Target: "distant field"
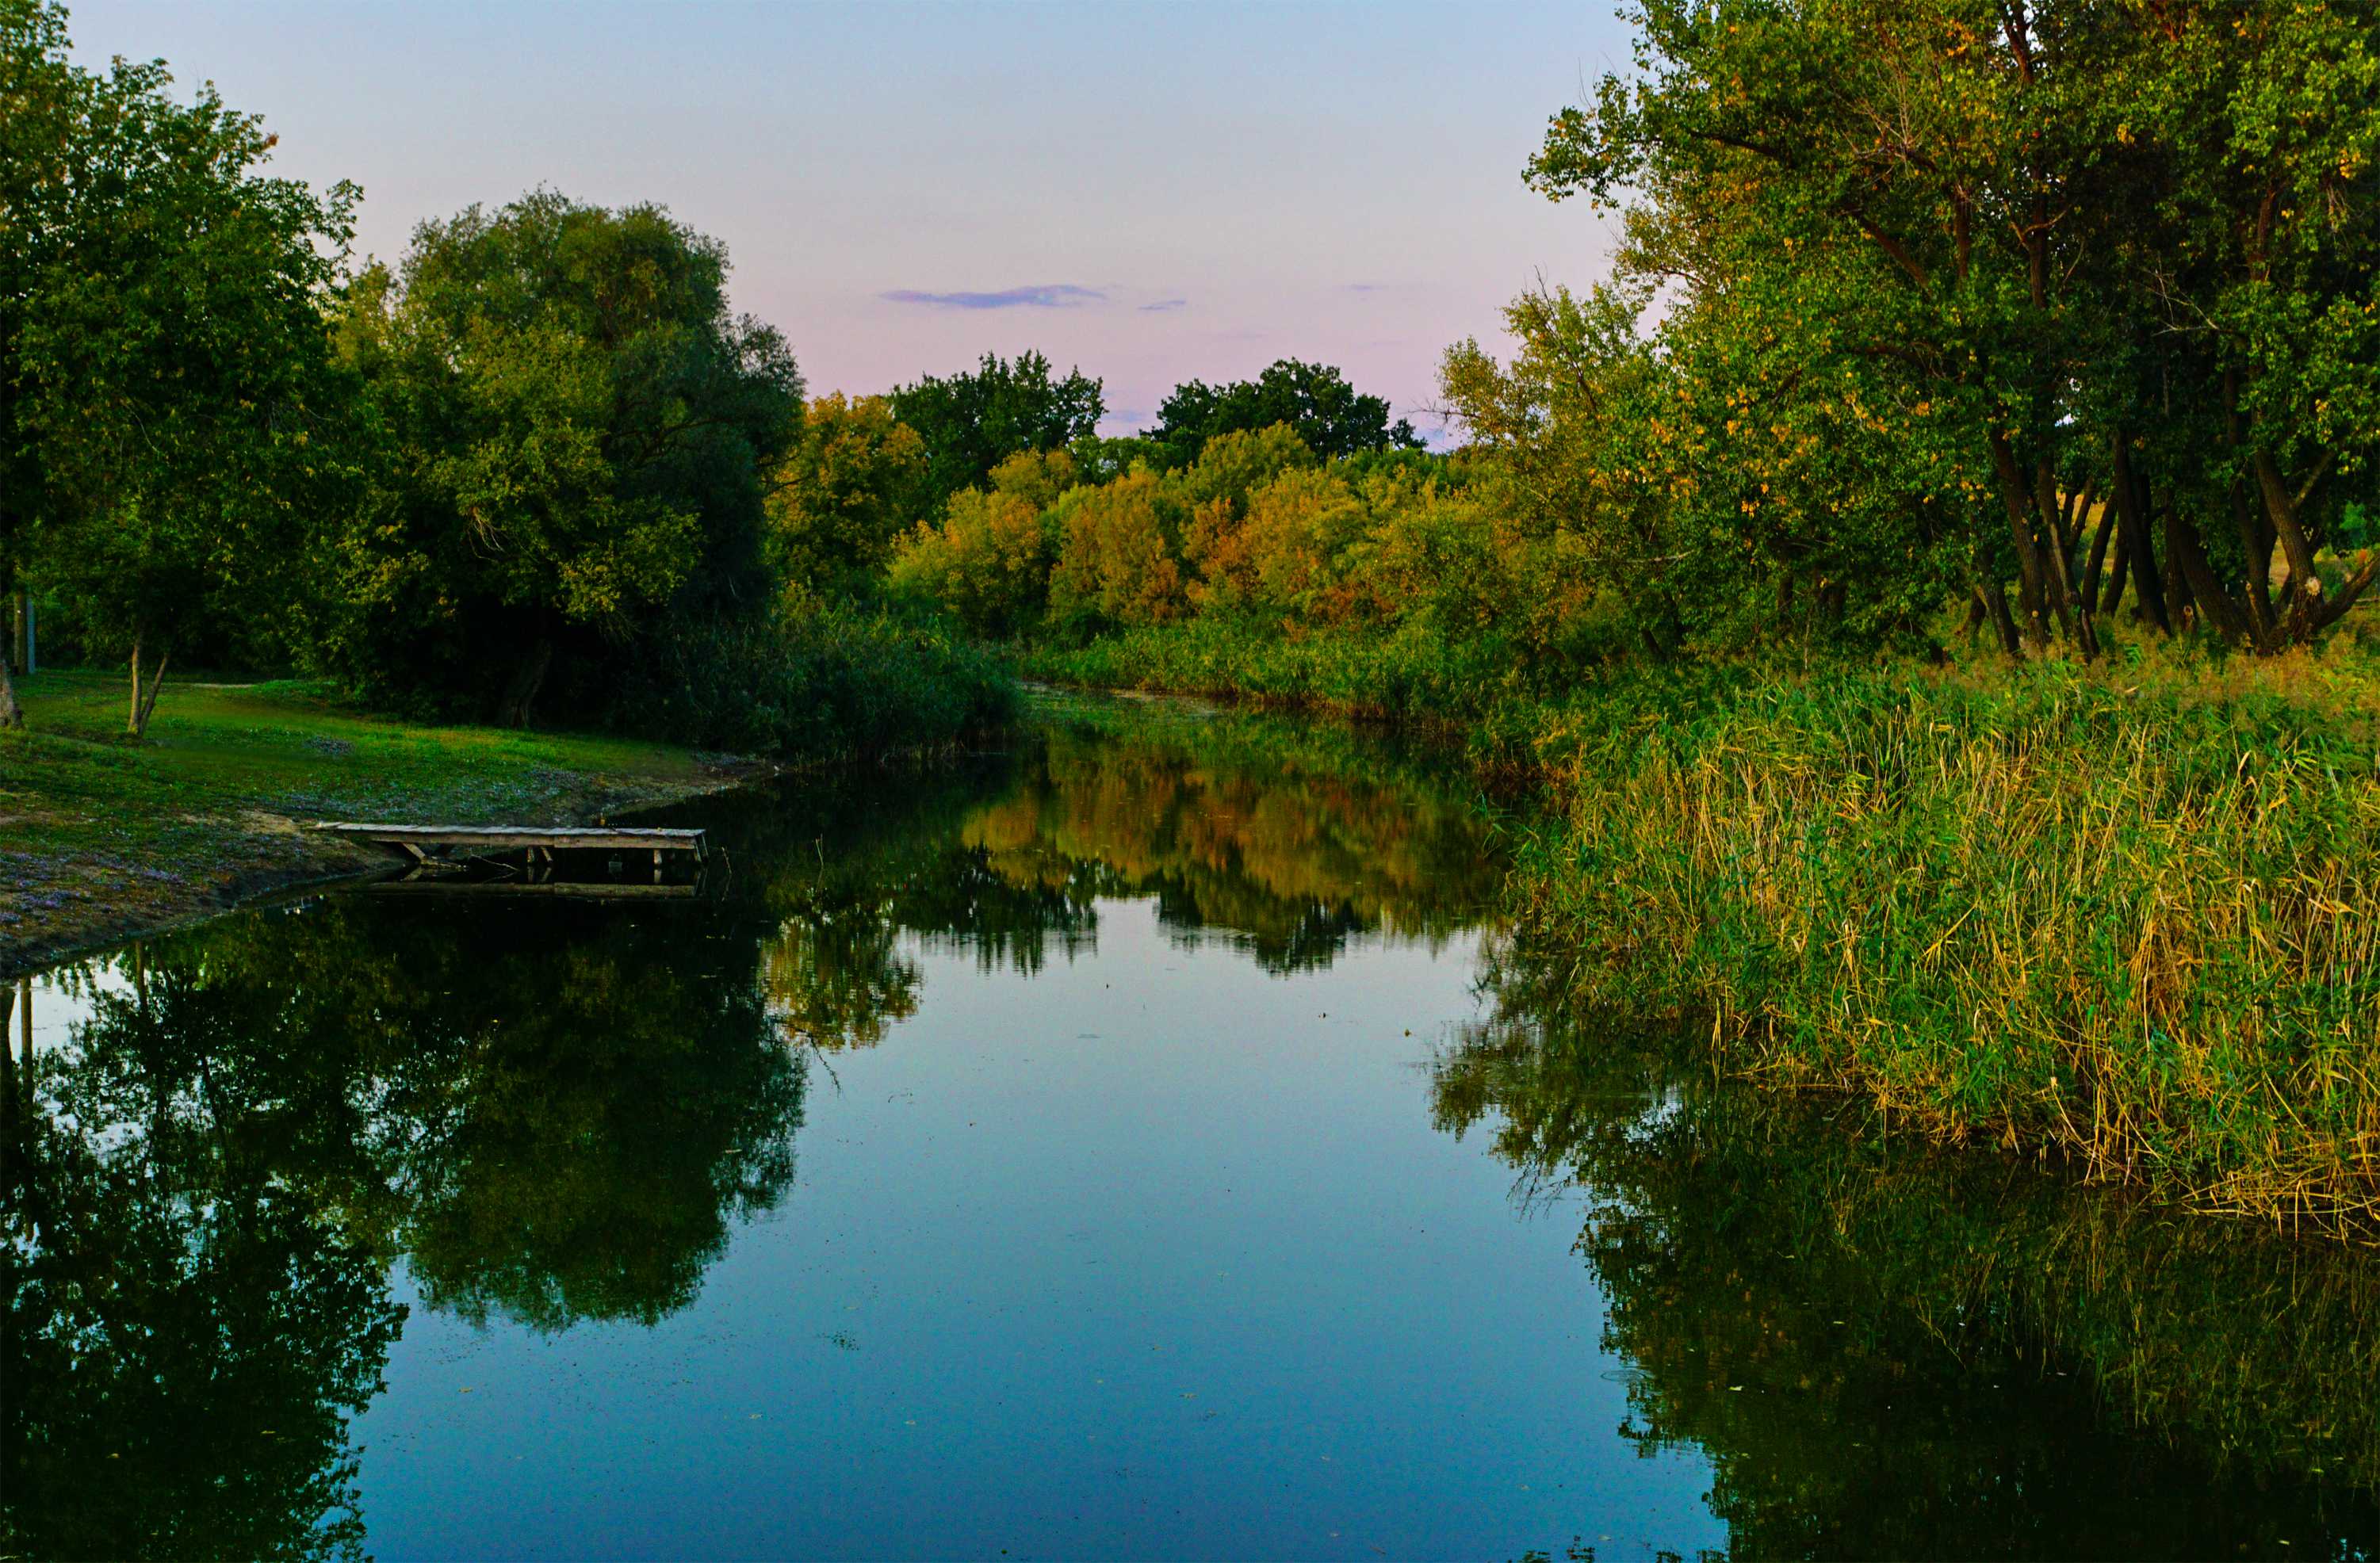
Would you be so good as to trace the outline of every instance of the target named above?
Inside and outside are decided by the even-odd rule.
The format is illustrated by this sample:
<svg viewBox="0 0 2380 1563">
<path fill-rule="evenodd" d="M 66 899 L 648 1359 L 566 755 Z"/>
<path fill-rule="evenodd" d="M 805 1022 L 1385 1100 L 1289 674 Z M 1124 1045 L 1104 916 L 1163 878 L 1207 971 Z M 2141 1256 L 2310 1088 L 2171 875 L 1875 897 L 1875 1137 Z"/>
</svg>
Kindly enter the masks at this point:
<svg viewBox="0 0 2380 1563">
<path fill-rule="evenodd" d="M 638 740 L 468 727 L 419 726 L 362 714 L 339 705 L 322 685 L 293 682 L 238 685 L 168 681 L 144 743 L 125 738 L 126 680 L 121 674 L 48 671 L 17 685 L 27 713 L 25 730 L 0 733 L 0 971 L 16 970 L 65 949 L 200 914 L 260 890 L 364 867 L 376 860 L 303 833 L 302 822 L 336 818 L 454 822 L 580 820 L 609 809 L 682 797 L 730 780 L 744 763 Z"/>
</svg>

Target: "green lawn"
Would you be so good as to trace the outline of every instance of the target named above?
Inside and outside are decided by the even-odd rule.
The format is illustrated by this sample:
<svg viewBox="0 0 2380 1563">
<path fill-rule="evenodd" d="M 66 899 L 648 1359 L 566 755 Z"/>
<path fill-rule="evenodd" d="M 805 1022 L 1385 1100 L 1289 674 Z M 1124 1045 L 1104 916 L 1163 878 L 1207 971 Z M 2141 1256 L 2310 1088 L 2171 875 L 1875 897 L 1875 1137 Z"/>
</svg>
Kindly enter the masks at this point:
<svg viewBox="0 0 2380 1563">
<path fill-rule="evenodd" d="M 633 805 L 666 801 L 707 790 L 752 769 L 747 762 L 622 738 L 416 725 L 364 715 L 341 705 L 321 685 L 292 682 L 232 685 L 168 680 L 144 743 L 125 736 L 126 678 L 116 673 L 46 672 L 17 685 L 27 715 L 24 731 L 0 733 L 0 973 L 20 969 L 65 950 L 215 909 L 261 890 L 370 866 L 376 859 L 302 831 L 304 822 L 338 818 L 454 823 L 578 821 Z"/>
</svg>

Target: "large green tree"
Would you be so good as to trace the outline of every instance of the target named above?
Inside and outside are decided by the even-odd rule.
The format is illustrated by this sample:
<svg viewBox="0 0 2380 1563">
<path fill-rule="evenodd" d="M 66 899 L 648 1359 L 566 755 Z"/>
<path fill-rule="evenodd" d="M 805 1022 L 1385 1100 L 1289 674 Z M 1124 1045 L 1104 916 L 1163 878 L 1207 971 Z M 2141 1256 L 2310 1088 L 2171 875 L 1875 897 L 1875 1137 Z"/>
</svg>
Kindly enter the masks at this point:
<svg viewBox="0 0 2380 1563">
<path fill-rule="evenodd" d="M 614 715 L 622 672 L 689 625 L 748 617 L 769 600 L 763 503 L 766 474 L 801 429 L 801 379 L 776 331 L 727 308 L 725 249 L 651 205 L 605 211 L 540 190 L 492 212 L 478 207 L 419 228 L 400 271 L 373 268 L 357 281 L 339 328 L 342 357 L 362 378 L 379 478 L 366 502 L 326 542 L 326 594 L 316 628 L 324 661 L 365 692 L 400 705 L 526 724 L 540 692 L 556 686 L 572 719 Z"/>
<path fill-rule="evenodd" d="M 337 481 L 343 401 L 328 358 L 324 309 L 350 235 L 356 188 L 343 183 L 324 192 L 262 172 L 275 140 L 256 117 L 226 108 L 211 86 L 178 103 L 164 63 L 115 61 L 103 75 L 72 64 L 62 6 L 7 0 L 0 8 L 0 574 L 30 578 L 71 600 L 86 636 L 129 652 L 133 672 L 128 727 L 143 732 L 176 637 L 205 614 L 276 612 L 288 593 L 274 565 Z"/>
<path fill-rule="evenodd" d="M 1579 192 L 1630 209 L 1626 268 L 1676 290 L 1669 331 L 1706 372 L 1699 429 L 1718 497 L 1742 503 L 1924 511 L 1920 533 L 1964 560 L 1983 603 L 2012 576 L 2019 608 L 2003 633 L 2039 646 L 2057 633 L 2092 652 L 2101 568 L 2128 569 L 2147 620 L 2200 623 L 2265 649 L 2305 640 L 2346 610 L 2380 570 L 2370 559 L 2323 574 L 2316 554 L 2348 542 L 2343 523 L 2380 450 L 2380 418 L 2373 418 L 2380 55 L 2369 0 L 2289 9 L 2239 0 L 2204 6 L 1856 0 L 1650 0 L 1641 7 L 1637 67 L 1602 80 L 1593 106 L 1558 115 L 1529 176 L 1555 198 Z M 1828 466 L 1832 429 L 1875 438 L 1857 475 Z M 2277 545 L 2289 571 L 2276 596 L 2270 581 Z M 1887 546 L 1864 568 L 1899 567 Z"/>
</svg>

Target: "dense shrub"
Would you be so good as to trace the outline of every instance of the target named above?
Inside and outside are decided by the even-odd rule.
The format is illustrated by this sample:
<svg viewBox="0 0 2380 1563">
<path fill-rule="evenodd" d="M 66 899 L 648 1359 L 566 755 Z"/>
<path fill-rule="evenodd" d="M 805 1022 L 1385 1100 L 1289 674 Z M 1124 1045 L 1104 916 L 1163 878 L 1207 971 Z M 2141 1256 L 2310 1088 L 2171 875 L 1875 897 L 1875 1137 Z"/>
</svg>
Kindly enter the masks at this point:
<svg viewBox="0 0 2380 1563">
<path fill-rule="evenodd" d="M 688 744 L 800 760 L 871 756 L 893 751 L 952 745 L 997 727 L 1014 715 L 1015 688 L 1006 670 L 991 654 L 939 628 L 876 612 L 838 604 L 787 609 L 765 619 L 719 624 L 684 638 L 638 672 L 623 707 L 634 728 Z"/>
</svg>

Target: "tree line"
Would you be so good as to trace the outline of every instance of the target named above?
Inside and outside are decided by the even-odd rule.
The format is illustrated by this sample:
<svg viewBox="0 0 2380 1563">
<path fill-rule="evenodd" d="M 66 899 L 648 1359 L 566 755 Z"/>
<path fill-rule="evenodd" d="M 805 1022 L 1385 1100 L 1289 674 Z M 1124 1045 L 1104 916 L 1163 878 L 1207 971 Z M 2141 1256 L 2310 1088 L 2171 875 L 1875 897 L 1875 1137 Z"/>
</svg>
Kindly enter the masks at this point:
<svg viewBox="0 0 2380 1563">
<path fill-rule="evenodd" d="M 729 307 L 725 248 L 652 204 L 603 210 L 548 190 L 422 224 L 395 264 L 354 258 L 355 187 L 315 191 L 268 171 L 273 138 L 208 89 L 179 101 L 162 64 L 75 67 L 58 4 L 6 0 L 0 265 L 0 588 L 35 593 L 55 644 L 131 664 L 128 727 L 143 729 L 173 658 L 310 670 L 391 709 L 453 719 L 619 723 L 710 743 L 790 747 L 861 716 L 878 682 L 904 691 L 880 726 L 951 726 L 992 710 L 998 678 L 964 638 L 1069 641 L 1196 621 L 1249 637 L 1388 639 L 1544 682 L 1621 658 L 1667 660 L 1796 638 L 1851 648 L 1939 648 L 1946 611 L 2015 655 L 2098 652 L 2117 626 L 2273 651 L 2315 640 L 2380 578 L 2380 11 L 2372 4 L 1790 6 L 1652 0 L 1638 10 L 1637 59 L 1552 120 L 1525 176 L 1541 192 L 1618 209 L 1624 238 L 1612 278 L 1583 294 L 1540 288 L 1509 308 L 1509 355 L 1463 341 L 1444 356 L 1439 411 L 1461 445 L 1442 455 L 1333 369 L 1283 358 L 1249 382 L 1180 384 L 1141 435 L 1103 439 L 1101 382 L 1030 352 L 868 395 L 811 399 L 782 335 Z"/>
<path fill-rule="evenodd" d="M 2102 654 L 2111 635 L 2184 639 L 2267 653 L 2310 644 L 2352 612 L 2380 578 L 2380 6 L 1938 4 L 1838 6 L 1660 0 L 1639 8 L 1636 59 L 1554 118 L 1524 176 L 1554 200 L 1578 195 L 1618 213 L 1622 241 L 1610 279 L 1582 293 L 1540 286 L 1507 309 L 1508 354 L 1465 340 L 1442 358 L 1438 411 L 1460 443 L 1444 455 L 1416 452 L 1409 423 L 1342 441 L 1325 406 L 1265 400 L 1296 382 L 1294 364 L 1227 392 L 1183 386 L 1152 442 L 1042 449 L 993 466 L 873 554 L 895 596 L 929 600 L 976 634 L 1062 647 L 1123 636 L 1101 669 L 1172 655 L 1165 672 L 1232 685 L 1250 646 L 1304 644 L 1376 683 L 1404 666 L 1556 686 L 1614 661 L 1727 656 L 1779 642 L 1940 654 L 1961 630 L 2017 657 Z"/>
<path fill-rule="evenodd" d="M 1097 462 L 1188 461 L 1215 431 L 1289 418 L 1335 450 L 1416 441 L 1333 370 L 1287 361 L 1244 385 L 1184 384 L 1143 438 L 1100 441 L 1101 382 L 1030 353 L 866 397 L 807 400 L 795 356 L 775 328 L 730 309 L 726 249 L 655 205 L 595 208 L 550 190 L 422 223 L 394 264 L 354 256 L 355 186 L 319 191 L 269 172 L 274 137 L 207 88 L 178 98 L 163 63 L 75 66 L 62 5 L 10 0 L 0 15 L 6 102 L 0 285 L 0 588 L 39 600 L 48 643 L 82 660 L 129 660 L 128 731 L 142 733 L 175 659 L 324 673 L 378 706 L 431 718 L 637 725 L 691 739 L 790 744 L 819 700 L 851 717 L 823 685 L 865 684 L 907 651 L 916 704 L 940 685 L 989 682 L 981 668 L 936 655 L 937 631 L 887 620 L 877 578 L 893 540 L 1018 453 L 1076 448 Z M 19 720 L 0 666 L 0 722 Z"/>
</svg>

